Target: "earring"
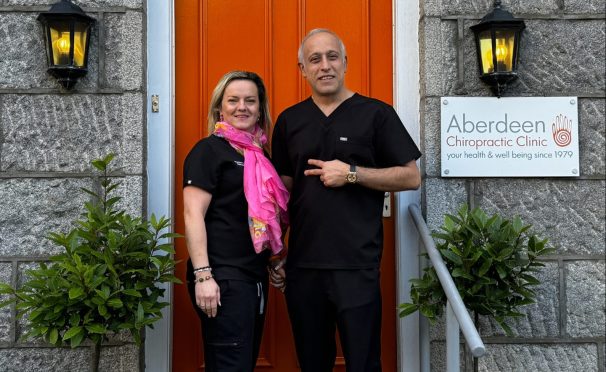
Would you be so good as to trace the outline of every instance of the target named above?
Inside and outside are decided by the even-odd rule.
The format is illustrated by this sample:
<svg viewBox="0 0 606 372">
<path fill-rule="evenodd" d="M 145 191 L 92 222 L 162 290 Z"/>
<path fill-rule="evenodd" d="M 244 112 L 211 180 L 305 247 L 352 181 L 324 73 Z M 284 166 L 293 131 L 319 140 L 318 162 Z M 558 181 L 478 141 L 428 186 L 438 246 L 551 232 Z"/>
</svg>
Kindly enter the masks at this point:
<svg viewBox="0 0 606 372">
<path fill-rule="evenodd" d="M 220 113 L 219 117 L 219 121 L 222 122 L 224 121 L 223 115 Z"/>
</svg>

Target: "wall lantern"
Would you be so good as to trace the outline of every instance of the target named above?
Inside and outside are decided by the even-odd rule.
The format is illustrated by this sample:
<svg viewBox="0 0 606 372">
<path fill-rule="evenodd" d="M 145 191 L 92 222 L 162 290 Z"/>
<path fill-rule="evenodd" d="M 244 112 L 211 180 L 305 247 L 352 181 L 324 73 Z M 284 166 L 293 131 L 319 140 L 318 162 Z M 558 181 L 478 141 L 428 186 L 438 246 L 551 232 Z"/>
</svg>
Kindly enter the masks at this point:
<svg viewBox="0 0 606 372">
<path fill-rule="evenodd" d="M 501 9 L 501 0 L 495 0 L 493 10 L 481 19 L 480 23 L 470 27 L 474 33 L 475 37 L 481 80 L 492 86 L 493 91 L 499 98 L 502 94 L 506 85 L 517 78 L 517 62 L 520 38 L 522 31 L 525 27 L 523 19 L 514 18 L 511 13 Z"/>
<path fill-rule="evenodd" d="M 45 37 L 48 61 L 48 73 L 55 77 L 64 88 L 70 89 L 74 86 L 78 78 L 84 76 L 87 72 L 88 57 L 89 51 L 90 29 L 95 20 L 84 13 L 81 8 L 67 0 L 62 0 L 52 6 L 48 12 L 42 13 L 38 16 L 38 20 L 43 24 Z"/>
</svg>

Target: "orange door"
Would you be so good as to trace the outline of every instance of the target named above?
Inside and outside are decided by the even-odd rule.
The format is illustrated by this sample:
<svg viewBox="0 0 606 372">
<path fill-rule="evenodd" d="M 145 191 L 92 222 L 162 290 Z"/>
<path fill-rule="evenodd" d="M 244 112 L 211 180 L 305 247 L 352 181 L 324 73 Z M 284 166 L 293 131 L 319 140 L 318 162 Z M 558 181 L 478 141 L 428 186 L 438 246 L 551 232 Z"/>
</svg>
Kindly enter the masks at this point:
<svg viewBox="0 0 606 372">
<path fill-rule="evenodd" d="M 184 158 L 193 145 L 207 134 L 205 121 L 209 97 L 218 79 L 229 70 L 237 69 L 254 71 L 261 75 L 267 85 L 274 120 L 283 109 L 308 97 L 310 91 L 297 69 L 297 51 L 300 41 L 309 30 L 320 27 L 332 29 L 342 37 L 347 49 L 349 64 L 346 76 L 348 87 L 357 92 L 392 103 L 392 26 L 391 0 L 175 0 L 176 51 L 176 84 L 175 215 L 176 231 L 183 233 L 182 178 L 182 166 Z M 283 296 L 272 288 L 270 297 L 263 343 L 257 366 L 257 371 L 289 372 L 298 370 L 291 332 Z M 173 372 L 204 371 L 199 322 L 191 306 L 185 286 L 175 286 L 174 296 L 173 343 Z M 385 240 L 382 269 L 383 309 L 382 358 L 384 371 L 396 371 L 396 306 L 394 233 L 393 218 L 385 218 Z M 177 275 L 184 279 L 187 254 L 184 238 L 177 242 L 177 258 L 182 261 L 177 268 Z M 338 358 L 336 371 L 344 371 L 343 358 Z"/>
</svg>

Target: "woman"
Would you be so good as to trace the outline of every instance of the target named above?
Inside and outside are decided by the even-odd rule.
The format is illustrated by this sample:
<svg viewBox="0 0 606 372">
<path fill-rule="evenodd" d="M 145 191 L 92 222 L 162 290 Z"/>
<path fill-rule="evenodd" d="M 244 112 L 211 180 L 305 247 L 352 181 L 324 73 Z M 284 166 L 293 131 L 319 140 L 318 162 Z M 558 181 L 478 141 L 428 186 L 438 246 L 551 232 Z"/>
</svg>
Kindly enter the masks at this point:
<svg viewBox="0 0 606 372">
<path fill-rule="evenodd" d="M 209 136 L 198 142 L 189 153 L 184 164 L 184 206 L 186 239 L 190 258 L 188 262 L 188 288 L 193 305 L 201 319 L 206 371 L 253 371 L 258 354 L 264 322 L 268 280 L 267 267 L 270 255 L 279 253 L 282 249 L 281 235 L 285 222 L 288 193 L 267 158 L 267 134 L 271 124 L 267 95 L 262 79 L 253 72 L 231 71 L 221 78 L 212 95 L 208 115 Z"/>
</svg>

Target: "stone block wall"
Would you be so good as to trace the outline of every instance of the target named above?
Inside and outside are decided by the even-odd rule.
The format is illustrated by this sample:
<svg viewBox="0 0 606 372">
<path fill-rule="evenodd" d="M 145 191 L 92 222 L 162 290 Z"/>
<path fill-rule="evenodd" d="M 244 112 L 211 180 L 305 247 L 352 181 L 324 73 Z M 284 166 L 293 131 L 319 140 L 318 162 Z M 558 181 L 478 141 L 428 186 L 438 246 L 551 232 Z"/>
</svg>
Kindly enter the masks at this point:
<svg viewBox="0 0 606 372">
<path fill-rule="evenodd" d="M 527 317 L 509 321 L 514 337 L 506 337 L 499 327 L 486 319 L 481 319 L 481 335 L 487 347 L 487 355 L 479 360 L 479 371 L 605 371 L 605 315 L 606 311 L 605 248 L 605 182 L 606 178 L 605 139 L 605 20 L 606 4 L 604 0 L 539 0 L 535 1 L 503 0 L 503 8 L 524 19 L 527 26 L 522 37 L 519 67 L 519 79 L 507 89 L 505 96 L 579 96 L 579 116 L 581 176 L 573 178 L 441 178 L 440 169 L 440 96 L 492 96 L 491 91 L 479 78 L 473 34 L 469 28 L 493 8 L 493 0 L 421 0 L 420 42 L 421 58 L 421 80 L 422 164 L 425 175 L 424 194 L 425 212 L 430 229 L 437 230 L 443 220 L 443 213 L 454 213 L 462 202 L 481 207 L 491 213 L 498 212 L 507 216 L 519 215 L 541 236 L 548 237 L 558 251 L 545 260 L 546 266 L 538 276 L 542 283 L 537 289 L 537 303 L 524 309 Z M 432 328 L 432 371 L 445 371 L 445 352 L 443 323 Z M 462 358 L 461 371 L 473 371 L 472 359 L 467 355 Z"/>
<path fill-rule="evenodd" d="M 45 238 L 52 231 L 66 231 L 83 210 L 84 203 L 89 198 L 79 188 L 99 188 L 99 181 L 89 162 L 112 152 L 117 155 L 112 165 L 120 168 L 122 206 L 130 213 L 143 216 L 146 184 L 144 169 L 145 139 L 145 2 L 141 0 L 82 0 L 74 2 L 97 21 L 92 31 L 88 74 L 70 91 L 62 90 L 54 78 L 47 74 L 46 58 L 41 24 L 36 19 L 39 13 L 46 10 L 58 0 L 0 0 L 0 124 L 0 281 L 17 285 L 26 271 L 61 250 Z M 50 347 L 43 343 L 19 340 L 26 323 L 15 319 L 15 308 L 0 308 L 0 371 L 60 370 L 71 371 L 88 371 L 92 352 L 90 344 L 75 349 Z M 142 371 L 142 350 L 126 335 L 117 335 L 102 349 L 100 367 L 102 371 Z"/>
</svg>

